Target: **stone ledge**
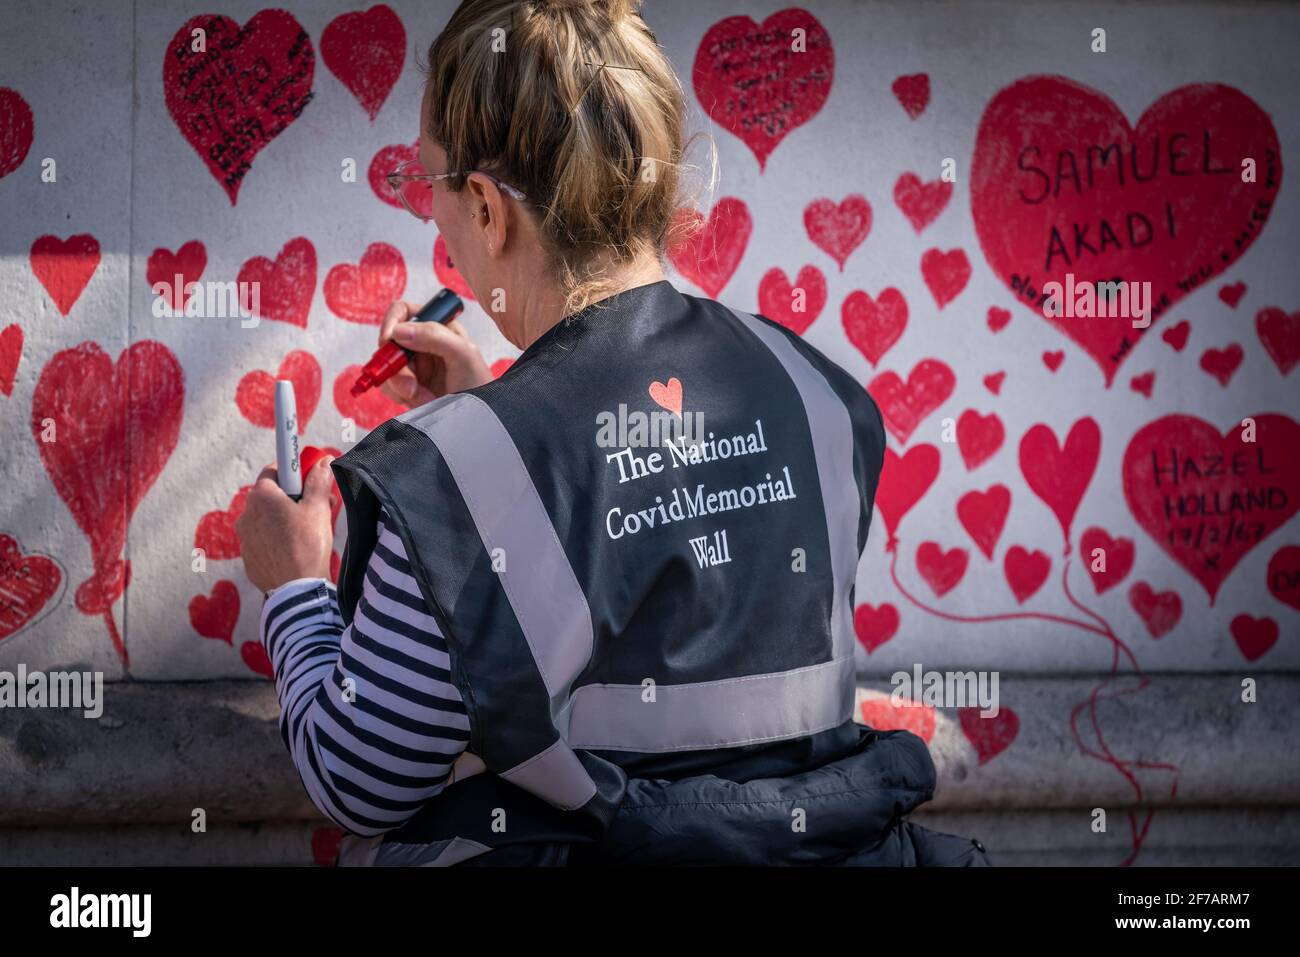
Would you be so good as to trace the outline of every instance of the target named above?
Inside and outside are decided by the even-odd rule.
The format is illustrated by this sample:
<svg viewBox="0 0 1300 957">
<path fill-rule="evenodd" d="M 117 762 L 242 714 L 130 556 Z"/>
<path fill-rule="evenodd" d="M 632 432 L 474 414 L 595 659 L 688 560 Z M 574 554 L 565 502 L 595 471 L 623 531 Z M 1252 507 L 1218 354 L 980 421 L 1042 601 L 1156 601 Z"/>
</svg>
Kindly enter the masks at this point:
<svg viewBox="0 0 1300 957">
<path fill-rule="evenodd" d="M 1300 675 L 1258 674 L 1260 704 L 1238 704 L 1240 673 L 1217 675 L 1161 675 L 1139 694 L 1103 702 L 1098 709 L 1108 748 L 1121 758 L 1179 765 L 1177 799 L 1169 797 L 1170 776 L 1161 770 L 1135 771 L 1144 788 L 1141 802 L 1116 768 L 1082 755 L 1067 726 L 1071 708 L 1086 698 L 1101 678 L 1002 675 L 1000 700 L 1019 715 L 1019 730 L 1011 745 L 981 766 L 952 709 L 936 711 L 930 747 L 939 771 L 939 788 L 928 812 L 1106 807 L 1111 814 L 1128 807 L 1300 806 L 1300 774 L 1293 720 L 1300 711 Z M 206 810 L 210 827 L 269 821 L 322 821 L 300 785 L 279 735 L 274 688 L 267 682 L 224 681 L 195 683 L 118 683 L 105 686 L 105 711 L 98 721 L 56 709 L 0 711 L 0 828 L 187 823 L 195 807 Z M 864 696 L 889 687 L 867 682 Z M 1091 728 L 1085 713 L 1079 723 L 1082 732 Z"/>
</svg>

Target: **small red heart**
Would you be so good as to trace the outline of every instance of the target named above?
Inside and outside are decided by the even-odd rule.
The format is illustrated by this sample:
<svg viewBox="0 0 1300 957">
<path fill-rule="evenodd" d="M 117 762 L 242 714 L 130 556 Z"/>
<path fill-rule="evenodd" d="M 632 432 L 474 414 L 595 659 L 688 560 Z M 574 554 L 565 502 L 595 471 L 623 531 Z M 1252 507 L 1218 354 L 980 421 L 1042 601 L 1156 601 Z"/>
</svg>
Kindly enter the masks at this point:
<svg viewBox="0 0 1300 957">
<path fill-rule="evenodd" d="M 988 309 L 987 316 L 987 325 L 992 332 L 996 333 L 1002 330 L 1009 322 L 1011 318 L 1010 311 L 999 307 L 993 306 Z"/>
<path fill-rule="evenodd" d="M 922 255 L 921 272 L 926 283 L 940 309 L 957 297 L 965 287 L 971 275 L 971 267 L 965 252 L 959 248 L 945 252 L 933 247 Z"/>
<path fill-rule="evenodd" d="M 820 313 L 826 301 L 827 289 L 823 274 L 815 266 L 807 265 L 802 267 L 793 286 L 789 281 L 784 270 L 777 268 L 770 269 L 761 279 L 758 292 L 760 313 L 767 318 L 779 323 L 798 335 L 802 335 Z"/>
<path fill-rule="evenodd" d="M 0 641 L 9 638 L 38 619 L 49 602 L 59 591 L 64 581 L 64 576 L 60 567 L 55 561 L 45 556 L 33 554 L 24 555 L 15 538 L 0 532 Z"/>
<path fill-rule="evenodd" d="M 396 416 L 408 411 L 406 407 L 394 402 L 378 388 L 372 388 L 358 396 L 352 396 L 350 390 L 362 370 L 360 364 L 347 367 L 336 379 L 333 388 L 333 396 L 336 407 L 343 416 L 351 419 L 361 428 L 369 430 Z"/>
<path fill-rule="evenodd" d="M 1300 361 L 1300 311 L 1288 314 L 1280 308 L 1270 307 L 1262 310 L 1257 314 L 1256 321 L 1257 334 L 1266 351 L 1277 366 L 1282 375 L 1287 375 Z"/>
<path fill-rule="evenodd" d="M 1148 399 L 1152 396 L 1155 375 L 1155 371 L 1149 371 L 1133 377 L 1130 381 L 1130 386 L 1133 391 L 1141 393 Z"/>
<path fill-rule="evenodd" d="M 925 182 L 912 172 L 901 174 L 894 187 L 893 196 L 896 204 L 918 235 L 943 212 L 952 195 L 953 183 L 939 179 Z"/>
<path fill-rule="evenodd" d="M 857 638 L 869 654 L 893 638 L 897 632 L 900 624 L 900 616 L 895 606 L 889 603 L 883 603 L 878 607 L 864 603 L 856 607 L 854 614 L 854 625 Z"/>
<path fill-rule="evenodd" d="M 1277 623 L 1271 617 L 1257 618 L 1241 613 L 1230 622 L 1230 630 L 1234 640 L 1247 661 L 1253 662 L 1263 656 L 1278 641 L 1279 631 Z"/>
<path fill-rule="evenodd" d="M 903 334 L 908 321 L 908 307 L 905 299 L 897 289 L 891 287 L 882 291 L 876 300 L 862 290 L 852 291 L 844 300 L 841 308 L 842 324 L 847 338 L 874 367 Z"/>
<path fill-rule="evenodd" d="M 467 301 L 475 301 L 475 297 L 471 288 L 462 275 L 456 270 L 450 257 L 443 237 L 439 235 L 435 240 L 433 262 L 434 272 L 441 284 Z"/>
<path fill-rule="evenodd" d="M 20 167 L 29 152 L 33 139 L 33 115 L 26 101 L 17 91 L 10 88 L 0 88 L 0 179 Z"/>
<path fill-rule="evenodd" d="M 261 641 L 244 641 L 240 648 L 241 658 L 247 667 L 254 672 L 267 678 L 274 678 L 274 669 Z"/>
<path fill-rule="evenodd" d="M 1190 324 L 1187 320 L 1183 320 L 1162 332 L 1162 339 L 1167 343 L 1177 352 L 1181 352 L 1185 346 L 1189 336 Z"/>
<path fill-rule="evenodd" d="M 386 5 L 378 4 L 363 12 L 345 13 L 332 20 L 321 33 L 320 46 L 322 58 L 329 69 L 355 97 L 373 122 L 401 74 L 405 57 L 406 34 L 400 18 Z"/>
<path fill-rule="evenodd" d="M 233 646 L 233 634 L 238 621 L 240 606 L 239 592 L 235 584 L 227 579 L 216 582 L 210 597 L 201 594 L 193 597 L 188 606 L 190 622 L 195 631 L 205 638 L 220 640 Z"/>
<path fill-rule="evenodd" d="M 914 366 L 905 383 L 893 370 L 878 374 L 866 387 L 879 406 L 887 428 L 901 442 L 905 443 L 922 420 L 946 401 L 955 389 L 956 380 L 951 368 L 938 359 L 923 359 Z"/>
<path fill-rule="evenodd" d="M 958 708 L 959 722 L 964 735 L 974 748 L 978 758 L 978 765 L 982 766 L 1010 746 L 1017 737 L 1020 723 L 1017 714 L 1010 708 L 1001 708 L 996 716 L 981 717 L 979 707 Z"/>
<path fill-rule="evenodd" d="M 295 350 L 284 358 L 276 375 L 260 370 L 248 373 L 239 382 L 235 397 L 236 405 L 247 420 L 257 426 L 270 429 L 275 428 L 274 394 L 276 381 L 281 379 L 293 382 L 299 435 L 304 434 L 320 398 L 322 373 L 319 363 L 312 354 L 303 350 Z"/>
<path fill-rule="evenodd" d="M 344 263 L 332 267 L 327 274 L 323 288 L 326 304 L 333 314 L 347 321 L 372 325 L 380 325 L 385 313 L 392 303 L 400 298 L 406 286 L 407 274 L 403 256 L 394 246 L 380 242 L 368 246 L 362 256 L 359 265 Z"/>
<path fill-rule="evenodd" d="M 204 272 L 207 261 L 206 250 L 202 242 L 193 240 L 184 244 L 174 253 L 165 248 L 156 248 L 149 257 L 147 263 L 146 278 L 151 290 L 160 284 L 166 286 L 168 307 L 175 313 L 181 314 L 191 295 L 187 291 L 189 284 L 198 282 Z"/>
<path fill-rule="evenodd" d="M 194 540 L 194 547 L 202 550 L 207 558 L 213 560 L 223 560 L 239 558 L 241 553 L 241 541 L 235 530 L 235 524 L 242 512 L 252 485 L 242 487 L 234 496 L 228 509 L 212 511 L 204 514 L 197 525 Z"/>
<path fill-rule="evenodd" d="M 963 495 L 957 503 L 956 510 L 960 522 L 984 555 L 991 560 L 1011 507 L 1011 492 L 1005 485 L 996 484 L 983 492 L 971 491 Z"/>
<path fill-rule="evenodd" d="M 1055 373 L 1059 368 L 1063 362 L 1065 356 L 1063 351 L 1058 350 L 1054 351 L 1045 351 L 1042 355 L 1042 360 L 1049 370 Z"/>
<path fill-rule="evenodd" d="M 930 99 L 930 81 L 927 73 L 898 76 L 892 84 L 891 89 L 900 104 L 912 119 L 918 118 L 925 110 Z"/>
<path fill-rule="evenodd" d="M 1005 436 L 1003 424 L 996 413 L 981 415 L 971 408 L 961 414 L 957 422 L 956 429 L 957 441 L 962 458 L 969 472 L 988 460 L 1001 446 Z"/>
<path fill-rule="evenodd" d="M 879 731 L 901 730 L 915 734 L 928 745 L 932 741 L 936 726 L 935 708 L 916 702 L 895 704 L 891 697 L 865 698 L 859 705 L 859 721 L 869 727 Z"/>
<path fill-rule="evenodd" d="M 1175 627 L 1181 618 L 1182 606 L 1180 596 L 1174 591 L 1155 592 L 1148 583 L 1139 581 L 1132 586 L 1128 594 L 1130 605 L 1143 621 L 1152 638 L 1158 639 Z"/>
<path fill-rule="evenodd" d="M 368 167 L 368 181 L 376 197 L 388 205 L 400 210 L 406 210 L 402 203 L 387 181 L 387 175 L 396 171 L 403 163 L 418 161 L 418 142 L 410 145 L 396 144 L 385 146 L 376 153 Z M 414 191 L 416 212 L 428 219 L 432 214 L 431 204 L 432 192 L 427 190 Z"/>
<path fill-rule="evenodd" d="M 872 224 L 872 208 L 861 194 L 851 194 L 837 204 L 829 199 L 822 198 L 815 200 L 807 206 L 804 212 L 804 225 L 810 240 L 834 259 L 842 273 L 847 259 L 868 235 Z"/>
<path fill-rule="evenodd" d="M 63 241 L 52 235 L 39 236 L 32 244 L 29 256 L 31 270 L 47 291 L 56 306 L 63 315 L 67 316 L 96 271 L 101 260 L 100 244 L 91 234 L 76 234 Z"/>
<path fill-rule="evenodd" d="M 707 219 L 697 210 L 684 207 L 678 210 L 669 233 L 671 239 L 668 256 L 677 272 L 705 291 L 710 298 L 716 298 L 734 274 L 745 251 L 753 228 L 752 218 L 744 201 L 734 197 L 723 197 L 714 206 Z"/>
<path fill-rule="evenodd" d="M 653 401 L 663 408 L 681 417 L 683 405 L 683 391 L 681 381 L 675 377 L 671 377 L 666 384 L 656 381 L 651 382 L 648 388 L 648 392 Z"/>
<path fill-rule="evenodd" d="M 0 334 L 0 391 L 6 396 L 11 396 L 21 358 L 24 339 L 24 334 L 20 325 L 10 324 Z"/>
<path fill-rule="evenodd" d="M 959 584 L 965 573 L 968 563 L 968 555 L 967 550 L 957 547 L 945 552 L 937 542 L 925 541 L 919 546 L 916 553 L 916 564 L 921 577 L 926 581 L 937 597 L 941 597 Z"/>
<path fill-rule="evenodd" d="M 1120 583 L 1132 569 L 1135 552 L 1134 542 L 1127 538 L 1113 538 L 1101 527 L 1089 527 L 1082 535 L 1080 541 L 1081 559 L 1091 576 L 1096 592 L 1101 594 Z M 1099 562 L 1104 566 L 1101 570 L 1093 568 Z M 1102 554 L 1096 555 L 1098 549 Z"/>
<path fill-rule="evenodd" d="M 1283 547 L 1271 558 L 1267 567 L 1267 582 L 1269 592 L 1279 601 L 1300 611 L 1300 547 L 1290 545 Z"/>
<path fill-rule="evenodd" d="M 1203 370 L 1218 380 L 1221 386 L 1227 387 L 1232 377 L 1244 358 L 1244 353 L 1242 348 L 1239 344 L 1231 343 L 1223 349 L 1207 349 L 1200 359 L 1200 365 Z"/>
<path fill-rule="evenodd" d="M 1243 281 L 1226 285 L 1220 289 L 1218 294 L 1220 299 L 1231 308 L 1235 309 L 1246 291 L 1246 285 Z"/>
<path fill-rule="evenodd" d="M 988 390 L 995 395 L 999 395 L 1003 383 L 1007 374 L 1004 370 L 997 373 L 984 376 L 983 383 Z"/>
<path fill-rule="evenodd" d="M 1020 546 L 1016 545 L 1009 548 L 1004 558 L 1004 574 L 1018 604 L 1022 604 L 1042 587 L 1050 572 L 1051 562 L 1050 557 L 1040 550 L 1029 551 Z"/>
<path fill-rule="evenodd" d="M 491 373 L 494 379 L 499 377 L 512 366 L 515 360 L 511 358 L 503 358 L 493 362 L 490 368 Z"/>
<path fill-rule="evenodd" d="M 312 858 L 315 864 L 319 866 L 335 866 L 336 864 L 344 832 L 339 828 L 331 827 L 319 827 L 312 832 L 311 841 Z"/>
<path fill-rule="evenodd" d="M 265 257 L 257 256 L 245 262 L 238 273 L 238 281 L 241 285 L 241 304 L 247 311 L 253 304 L 244 284 L 257 283 L 259 294 L 256 313 L 269 320 L 285 322 L 306 329 L 312 299 L 315 291 L 317 270 L 316 252 L 312 243 L 304 237 L 296 237 L 285 244 L 273 262 Z"/>
</svg>

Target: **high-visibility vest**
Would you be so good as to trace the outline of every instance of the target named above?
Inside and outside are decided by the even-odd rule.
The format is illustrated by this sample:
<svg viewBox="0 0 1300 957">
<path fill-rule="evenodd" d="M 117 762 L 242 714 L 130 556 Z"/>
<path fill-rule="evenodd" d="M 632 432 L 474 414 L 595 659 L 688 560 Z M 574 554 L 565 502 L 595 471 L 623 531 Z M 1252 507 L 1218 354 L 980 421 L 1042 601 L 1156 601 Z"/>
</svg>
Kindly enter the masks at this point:
<svg viewBox="0 0 1300 957">
<path fill-rule="evenodd" d="M 774 322 L 685 294 L 663 281 L 624 291 L 550 328 L 497 381 L 438 399 L 382 424 L 333 464 L 348 514 L 348 541 L 337 590 L 345 622 L 358 601 L 381 506 L 404 543 L 421 593 L 448 643 L 453 681 L 464 697 L 471 728 L 468 751 L 482 759 L 488 772 L 451 785 L 389 843 L 410 859 L 448 863 L 509 846 L 555 847 L 601 842 L 633 781 L 720 772 L 738 781 L 802 772 L 859 747 L 861 730 L 854 726 L 854 585 L 886 444 L 879 410 L 861 384 L 806 342 Z"/>
</svg>

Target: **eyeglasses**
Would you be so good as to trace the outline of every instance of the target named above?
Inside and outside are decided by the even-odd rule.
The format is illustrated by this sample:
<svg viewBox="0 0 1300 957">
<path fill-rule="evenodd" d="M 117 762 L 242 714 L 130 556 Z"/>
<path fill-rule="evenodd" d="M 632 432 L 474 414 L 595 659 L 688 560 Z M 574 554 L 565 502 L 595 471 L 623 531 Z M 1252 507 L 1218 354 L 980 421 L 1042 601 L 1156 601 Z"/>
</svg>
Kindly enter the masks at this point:
<svg viewBox="0 0 1300 957">
<path fill-rule="evenodd" d="M 395 171 L 386 175 L 386 180 L 405 208 L 413 215 L 426 223 L 431 217 L 431 183 L 468 173 L 450 172 L 432 174 L 424 172 L 419 160 L 404 161 Z M 522 191 L 482 171 L 469 171 L 479 172 L 491 180 L 498 188 L 517 201 L 524 201 L 527 197 Z"/>
</svg>

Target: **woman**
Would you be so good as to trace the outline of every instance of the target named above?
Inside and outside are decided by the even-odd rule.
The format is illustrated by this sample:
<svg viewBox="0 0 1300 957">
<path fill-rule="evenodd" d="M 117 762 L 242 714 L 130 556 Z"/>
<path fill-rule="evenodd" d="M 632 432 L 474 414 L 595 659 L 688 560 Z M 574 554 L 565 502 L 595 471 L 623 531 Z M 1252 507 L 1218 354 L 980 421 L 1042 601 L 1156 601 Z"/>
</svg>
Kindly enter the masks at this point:
<svg viewBox="0 0 1300 957">
<path fill-rule="evenodd" d="M 386 389 L 413 411 L 382 425 L 331 465 L 347 509 L 348 541 L 337 593 L 329 585 L 331 473 L 321 464 L 307 478 L 301 503 L 283 496 L 270 469 L 257 480 L 239 524 L 248 578 L 270 594 L 262 616 L 263 639 L 275 666 L 285 740 L 314 803 L 349 832 L 342 863 L 514 863 L 987 864 L 979 843 L 923 830 L 904 816 L 933 793 L 935 772 L 924 743 L 908 732 L 876 732 L 854 724 L 853 587 L 885 445 L 879 412 L 859 383 L 778 324 L 676 291 L 660 264 L 677 197 L 685 104 L 681 85 L 631 0 L 465 0 L 430 49 L 418 165 L 390 177 L 411 212 L 430 215 L 476 298 L 522 355 L 497 381 L 460 325 L 406 324 L 412 304 L 394 304 L 380 331 L 419 355 Z"/>
</svg>

